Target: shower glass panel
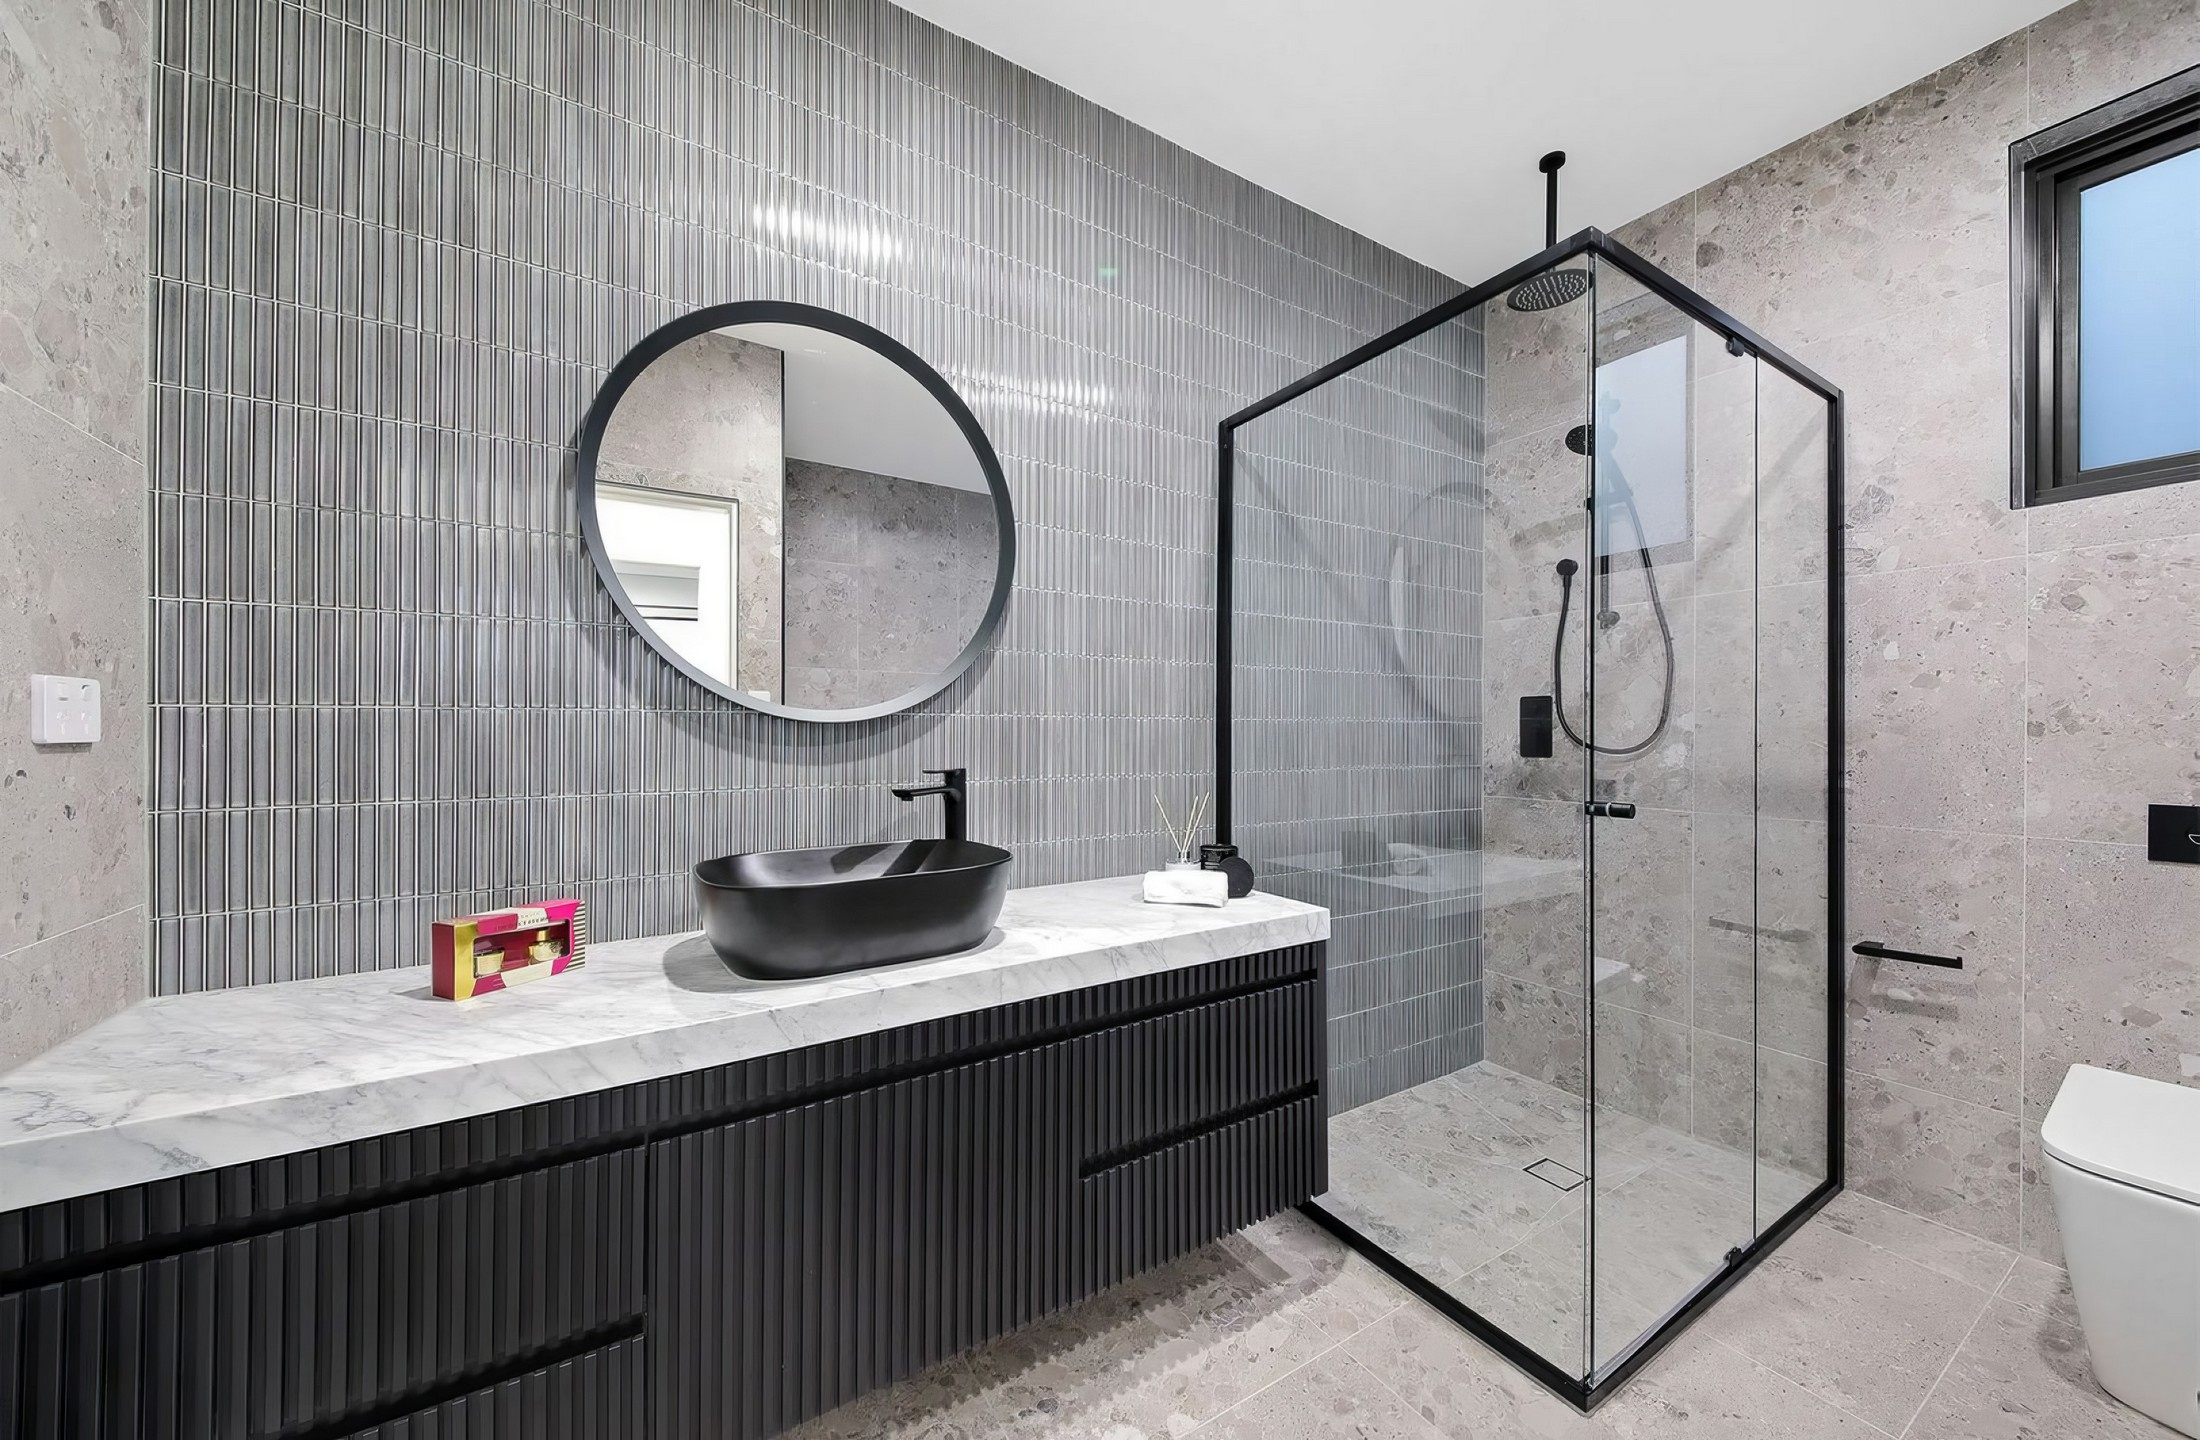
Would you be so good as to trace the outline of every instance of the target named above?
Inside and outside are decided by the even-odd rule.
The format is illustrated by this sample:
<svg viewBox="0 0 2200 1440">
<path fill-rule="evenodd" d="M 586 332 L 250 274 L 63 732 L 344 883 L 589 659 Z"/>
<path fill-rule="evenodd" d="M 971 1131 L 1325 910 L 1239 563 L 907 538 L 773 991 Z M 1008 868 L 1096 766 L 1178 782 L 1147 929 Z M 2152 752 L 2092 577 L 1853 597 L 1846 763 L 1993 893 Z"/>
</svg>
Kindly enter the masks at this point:
<svg viewBox="0 0 2200 1440">
<path fill-rule="evenodd" d="M 1836 522 L 1829 457 L 1836 454 L 1829 407 L 1822 397 L 1763 360 L 1756 361 L 1758 465 L 1756 623 L 1757 672 L 1755 855 L 1758 925 L 1755 938 L 1758 1225 L 1768 1228 L 1793 1202 L 1834 1175 L 1828 1101 L 1839 1061 L 1836 1032 L 1840 991 L 1826 976 L 1826 956 L 1841 958 L 1835 917 L 1838 799 L 1831 777 L 1838 769 L 1837 706 L 1827 704 L 1838 590 L 1834 552 L 1821 542 Z"/>
<path fill-rule="evenodd" d="M 1434 1305 L 1574 1403 L 1591 1407 L 1839 1187 L 1840 1013 L 1837 1004 L 1839 690 L 1839 393 L 1625 248 L 1589 230 L 1231 417 L 1221 428 L 1218 603 L 1218 838 L 1239 845 L 1267 889 L 1329 907 L 1329 1184 L 1308 1210 Z"/>
<path fill-rule="evenodd" d="M 1730 352 L 1726 338 L 1611 264 L 1596 263 L 1592 586 L 1585 596 L 1595 695 L 1567 708 L 1591 715 L 1589 798 L 1632 806 L 1627 818 L 1592 818 L 1592 1059 L 1595 1096 L 1591 1369 L 1610 1365 L 1721 1270 L 1755 1236 L 1755 983 L 1749 959 L 1755 909 L 1751 832 L 1756 670 L 1754 647 L 1755 362 Z"/>
</svg>

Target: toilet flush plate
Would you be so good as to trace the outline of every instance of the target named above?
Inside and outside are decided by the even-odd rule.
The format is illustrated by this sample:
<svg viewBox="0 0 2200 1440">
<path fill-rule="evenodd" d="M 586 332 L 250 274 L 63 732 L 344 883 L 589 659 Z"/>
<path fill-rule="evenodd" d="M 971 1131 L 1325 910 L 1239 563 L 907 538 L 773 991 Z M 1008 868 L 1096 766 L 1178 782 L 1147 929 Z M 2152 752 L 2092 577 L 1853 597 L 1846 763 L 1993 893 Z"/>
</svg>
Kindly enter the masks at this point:
<svg viewBox="0 0 2200 1440">
<path fill-rule="evenodd" d="M 2200 805 L 2148 805 L 2148 857 L 2149 861 L 2200 865 Z"/>
</svg>

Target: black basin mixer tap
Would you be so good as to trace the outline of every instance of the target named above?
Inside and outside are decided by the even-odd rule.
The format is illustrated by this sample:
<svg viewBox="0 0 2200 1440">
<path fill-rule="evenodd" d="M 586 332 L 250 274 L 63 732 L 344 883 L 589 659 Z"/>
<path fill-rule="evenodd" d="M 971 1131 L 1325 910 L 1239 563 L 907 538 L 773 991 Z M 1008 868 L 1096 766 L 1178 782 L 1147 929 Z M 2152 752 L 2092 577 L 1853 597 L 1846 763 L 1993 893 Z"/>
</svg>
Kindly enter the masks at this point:
<svg viewBox="0 0 2200 1440">
<path fill-rule="evenodd" d="M 912 787 L 893 787 L 892 792 L 899 800 L 912 801 L 922 796 L 939 795 L 943 801 L 944 839 L 958 843 L 966 841 L 966 770 L 961 767 L 941 770 L 924 770 L 923 774 L 940 777 L 940 784 Z"/>
</svg>

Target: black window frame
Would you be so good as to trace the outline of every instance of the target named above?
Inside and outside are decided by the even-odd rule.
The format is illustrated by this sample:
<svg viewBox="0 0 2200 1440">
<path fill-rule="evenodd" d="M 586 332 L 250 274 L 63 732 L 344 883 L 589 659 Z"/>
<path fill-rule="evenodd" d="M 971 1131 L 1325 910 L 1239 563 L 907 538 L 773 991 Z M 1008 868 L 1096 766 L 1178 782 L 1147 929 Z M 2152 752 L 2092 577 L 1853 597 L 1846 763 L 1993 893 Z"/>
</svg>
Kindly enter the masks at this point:
<svg viewBox="0 0 2200 1440">
<path fill-rule="evenodd" d="M 2012 507 L 2019 508 L 2200 479 L 2200 450 L 2083 470 L 2079 465 L 2077 197 L 2081 189 L 2200 147 L 2200 66 L 2196 66 L 2013 143 L 2010 153 L 2012 348 Z"/>
</svg>

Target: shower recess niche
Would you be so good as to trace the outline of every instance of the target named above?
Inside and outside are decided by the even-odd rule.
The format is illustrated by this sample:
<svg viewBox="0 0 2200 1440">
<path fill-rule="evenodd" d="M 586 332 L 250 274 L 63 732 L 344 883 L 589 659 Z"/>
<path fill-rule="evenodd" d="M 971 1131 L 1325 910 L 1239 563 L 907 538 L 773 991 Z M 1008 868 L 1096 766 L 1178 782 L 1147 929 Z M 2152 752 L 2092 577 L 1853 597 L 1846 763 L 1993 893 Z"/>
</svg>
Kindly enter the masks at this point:
<svg viewBox="0 0 2200 1440">
<path fill-rule="evenodd" d="M 1841 392 L 1759 335 L 1596 229 L 1554 241 L 1543 252 L 1231 416 L 1219 428 L 1216 839 L 1237 845 L 1272 891 L 1329 906 L 1329 1184 L 1309 1213 L 1574 1405 L 1591 1409 L 1842 1187 L 1841 845 Z"/>
</svg>

